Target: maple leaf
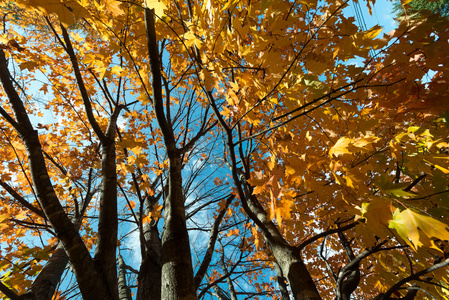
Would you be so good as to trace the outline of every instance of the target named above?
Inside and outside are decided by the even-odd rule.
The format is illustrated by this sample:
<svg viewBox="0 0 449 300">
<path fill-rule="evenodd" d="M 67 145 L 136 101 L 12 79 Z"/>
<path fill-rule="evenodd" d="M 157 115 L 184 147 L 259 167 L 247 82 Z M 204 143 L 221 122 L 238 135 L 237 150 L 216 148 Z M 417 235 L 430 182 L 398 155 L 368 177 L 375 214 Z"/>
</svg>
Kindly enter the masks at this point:
<svg viewBox="0 0 449 300">
<path fill-rule="evenodd" d="M 144 1 L 147 8 L 155 10 L 154 11 L 155 15 L 159 17 L 160 19 L 164 14 L 164 13 L 167 8 L 167 7 L 163 1 L 161 0 L 146 0 Z"/>
<path fill-rule="evenodd" d="M 363 38 L 368 39 L 373 39 L 377 36 L 382 32 L 382 27 L 378 25 L 377 25 L 364 32 L 363 34 Z"/>
<path fill-rule="evenodd" d="M 131 209 L 135 209 L 135 205 L 136 205 L 134 201 L 129 201 L 130 207 Z"/>
<path fill-rule="evenodd" d="M 449 232 L 447 229 L 448 225 L 441 222 L 431 217 L 419 214 L 410 209 L 406 209 L 401 211 L 397 208 L 393 215 L 393 219 L 389 222 L 389 227 L 395 229 L 401 238 L 415 250 L 424 245 L 423 240 L 420 236 L 420 231 L 428 237 L 443 240 L 449 240 Z M 433 248 L 440 249 L 433 246 Z"/>
<path fill-rule="evenodd" d="M 329 156 L 332 157 L 333 155 L 338 156 L 345 154 L 349 154 L 351 153 L 348 148 L 349 148 L 349 146 L 353 140 L 349 138 L 345 137 L 341 137 L 329 150 Z"/>
<path fill-rule="evenodd" d="M 107 10 L 111 12 L 115 15 L 120 15 L 124 14 L 124 12 L 120 7 L 121 1 L 113 0 L 104 0 L 101 2 L 104 2 Z"/>
<path fill-rule="evenodd" d="M 59 0 L 18 0 L 18 4 L 22 5 L 25 7 L 31 7 L 35 9 L 48 15 L 54 13 L 58 15 L 59 19 L 64 26 L 68 26 L 74 23 L 77 19 L 85 17 L 89 14 L 87 9 L 76 0 L 65 0 L 67 1 Z"/>
</svg>

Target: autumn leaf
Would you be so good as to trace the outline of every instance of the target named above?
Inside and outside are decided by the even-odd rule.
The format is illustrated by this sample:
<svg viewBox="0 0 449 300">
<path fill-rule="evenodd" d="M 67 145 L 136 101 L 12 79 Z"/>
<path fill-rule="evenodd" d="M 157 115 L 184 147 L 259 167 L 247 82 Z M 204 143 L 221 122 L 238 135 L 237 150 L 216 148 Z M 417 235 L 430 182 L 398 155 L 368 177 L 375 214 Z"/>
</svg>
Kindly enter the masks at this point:
<svg viewBox="0 0 449 300">
<path fill-rule="evenodd" d="M 235 229 L 233 230 L 232 230 L 227 233 L 226 232 L 226 236 L 230 237 L 231 236 L 235 235 L 239 235 L 240 232 L 239 229 Z"/>
<path fill-rule="evenodd" d="M 82 18 L 89 15 L 88 10 L 76 0 L 63 1 L 59 0 L 20 0 L 17 1 L 19 5 L 23 5 L 25 7 L 30 7 L 34 8 L 39 11 L 48 15 L 53 13 L 57 14 L 60 20 L 64 26 L 68 26 L 74 23 L 77 19 Z"/>
<path fill-rule="evenodd" d="M 443 240 L 449 240 L 449 232 L 447 229 L 448 225 L 441 222 L 433 218 L 420 214 L 416 213 L 410 209 L 406 209 L 401 211 L 397 208 L 393 215 L 393 220 L 389 222 L 389 227 L 395 229 L 400 237 L 416 251 L 418 247 L 423 246 L 422 240 L 420 237 L 420 233 L 425 235 L 429 238 L 433 238 Z"/>
<path fill-rule="evenodd" d="M 124 13 L 124 12 L 120 7 L 121 1 L 113 0 L 104 0 L 102 1 L 106 7 L 106 9 L 115 15 L 120 15 Z"/>
<path fill-rule="evenodd" d="M 22 70 L 27 69 L 29 71 L 34 71 L 39 65 L 39 64 L 35 62 L 30 61 L 28 62 L 24 62 L 20 64 L 19 63 L 19 68 Z"/>
<path fill-rule="evenodd" d="M 349 146 L 353 140 L 349 138 L 345 137 L 341 137 L 330 149 L 329 152 L 329 156 L 332 157 L 333 155 L 338 156 L 345 154 L 349 154 L 351 153 L 348 149 Z"/>
<path fill-rule="evenodd" d="M 133 210 L 134 208 L 135 210 L 135 205 L 136 205 L 134 201 L 129 201 L 130 208 Z"/>
<path fill-rule="evenodd" d="M 370 202 L 362 204 L 361 211 L 361 217 L 368 219 L 367 224 L 375 231 L 378 226 L 387 226 L 392 219 L 391 202 L 387 199 L 380 197 L 373 197 Z"/>
<path fill-rule="evenodd" d="M 161 17 L 164 15 L 164 11 L 168 8 L 162 0 L 145 0 L 145 4 L 147 8 L 152 9 L 154 9 L 154 12 L 156 16 Z"/>
<path fill-rule="evenodd" d="M 377 25 L 364 32 L 364 38 L 367 39 L 374 39 L 378 34 L 382 32 L 382 27 L 378 25 Z"/>
</svg>

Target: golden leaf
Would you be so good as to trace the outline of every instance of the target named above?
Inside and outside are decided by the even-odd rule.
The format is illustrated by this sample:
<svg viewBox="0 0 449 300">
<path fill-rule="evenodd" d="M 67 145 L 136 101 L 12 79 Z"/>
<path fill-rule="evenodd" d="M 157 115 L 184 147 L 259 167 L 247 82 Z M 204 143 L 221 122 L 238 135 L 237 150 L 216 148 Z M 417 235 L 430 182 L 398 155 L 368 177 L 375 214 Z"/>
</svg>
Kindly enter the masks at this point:
<svg viewBox="0 0 449 300">
<path fill-rule="evenodd" d="M 349 154 L 350 152 L 348 149 L 348 148 L 350 144 L 353 140 L 349 138 L 345 137 L 341 137 L 329 151 L 329 156 L 332 157 L 333 155 L 337 156 L 345 154 Z"/>
<path fill-rule="evenodd" d="M 156 0 L 145 0 L 145 6 L 150 9 L 154 9 L 154 12 L 156 16 L 161 17 L 164 15 L 164 11 L 168 8 L 167 7 L 162 1 Z"/>
<path fill-rule="evenodd" d="M 433 218 L 416 213 L 410 209 L 406 209 L 401 212 L 397 208 L 393 216 L 393 220 L 389 222 L 389 227 L 395 229 L 401 238 L 415 250 L 419 247 L 424 245 L 423 240 L 420 236 L 420 232 L 424 233 L 429 238 L 434 238 L 444 240 L 449 240 L 449 231 L 447 231 L 447 225 Z M 430 247 L 432 245 L 426 245 Z"/>
</svg>

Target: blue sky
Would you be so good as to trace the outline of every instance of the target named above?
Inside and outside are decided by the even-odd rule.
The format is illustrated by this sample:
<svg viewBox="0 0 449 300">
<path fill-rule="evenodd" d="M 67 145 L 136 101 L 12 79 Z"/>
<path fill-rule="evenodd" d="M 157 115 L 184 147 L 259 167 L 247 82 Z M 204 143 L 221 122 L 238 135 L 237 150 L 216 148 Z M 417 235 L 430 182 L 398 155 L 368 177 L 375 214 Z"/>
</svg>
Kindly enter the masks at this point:
<svg viewBox="0 0 449 300">
<path fill-rule="evenodd" d="M 359 24 L 359 21 L 363 21 L 366 25 L 366 30 L 376 25 L 379 25 L 383 27 L 383 32 L 386 33 L 394 29 L 395 27 L 394 15 L 392 13 L 392 1 L 386 0 L 377 0 L 373 6 L 372 4 L 372 15 L 369 14 L 367 6 L 365 1 L 359 1 L 358 4 L 353 1 L 349 1 L 349 7 L 345 8 L 344 13 L 350 16 L 356 16 L 356 11 L 358 7 L 361 9 L 363 20 L 356 17 L 357 24 Z"/>
</svg>

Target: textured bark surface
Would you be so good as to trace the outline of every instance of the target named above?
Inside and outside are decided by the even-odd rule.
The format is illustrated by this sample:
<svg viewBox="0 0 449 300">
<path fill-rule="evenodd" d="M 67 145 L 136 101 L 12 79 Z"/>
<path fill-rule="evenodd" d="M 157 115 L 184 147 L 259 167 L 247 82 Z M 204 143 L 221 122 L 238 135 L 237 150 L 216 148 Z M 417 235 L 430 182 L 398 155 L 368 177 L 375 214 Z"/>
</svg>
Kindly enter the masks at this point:
<svg viewBox="0 0 449 300">
<path fill-rule="evenodd" d="M 156 222 L 147 223 L 147 222 L 143 224 L 143 231 L 144 245 L 142 261 L 138 276 L 138 280 L 139 284 L 137 292 L 137 300 L 142 300 L 146 299 L 155 300 L 161 300 L 161 247 L 162 247 Z M 146 214 L 148 215 L 154 204 L 147 198 L 145 205 L 146 205 Z"/>
<path fill-rule="evenodd" d="M 97 243 L 94 260 L 96 264 L 108 285 L 110 292 L 114 299 L 118 299 L 117 273 L 116 262 L 117 230 L 118 226 L 117 213 L 117 185 L 116 164 L 115 143 L 112 142 L 107 145 L 103 145 L 102 162 L 102 187 L 100 197 L 100 208 Z"/>
<path fill-rule="evenodd" d="M 256 218 L 261 224 L 265 228 L 262 232 L 266 241 L 269 246 L 271 251 L 275 257 L 283 275 L 287 280 L 292 291 L 293 296 L 295 300 L 317 300 L 321 299 L 316 287 L 301 257 L 299 252 L 292 247 L 286 242 L 277 228 L 272 221 L 267 218 L 266 213 L 252 194 L 251 188 L 248 184 L 244 183 L 245 189 L 245 196 L 246 202 L 244 206 L 248 214 L 252 218 Z"/>
<path fill-rule="evenodd" d="M 138 276 L 138 280 L 139 284 L 137 292 L 137 300 L 142 300 L 146 299 L 153 300 L 161 300 L 161 265 L 148 255 L 143 258 Z"/>
<path fill-rule="evenodd" d="M 281 269 L 278 263 L 276 262 L 274 262 L 275 268 L 276 269 L 277 279 L 281 295 L 280 295 L 282 300 L 288 300 L 290 299 L 289 294 L 285 280 L 284 274 L 283 274 Z"/>
<path fill-rule="evenodd" d="M 68 257 L 65 252 L 61 244 L 59 244 L 54 252 L 37 277 L 34 281 L 30 290 L 27 294 L 32 294 L 33 299 L 46 300 L 51 300 L 54 293 L 56 287 L 60 280 L 63 273 L 68 262 Z"/>
<path fill-rule="evenodd" d="M 193 272 L 190 249 L 189 237 L 187 232 L 184 205 L 184 199 L 181 174 L 182 162 L 180 157 L 169 156 L 169 193 L 165 203 L 164 218 L 164 233 L 162 237 L 162 289 L 161 298 L 169 300 L 180 299 L 184 300 L 197 299 L 195 289 Z"/>
<path fill-rule="evenodd" d="M 314 283 L 303 261 L 298 252 L 284 245 L 273 245 L 270 247 L 277 261 L 281 268 L 284 275 L 287 279 L 294 299 L 299 300 L 317 300 L 321 299 Z"/>
<path fill-rule="evenodd" d="M 131 291 L 127 284 L 126 277 L 126 266 L 122 257 L 120 253 L 118 253 L 118 266 L 119 270 L 118 281 L 119 296 L 119 300 L 132 300 Z"/>
</svg>

